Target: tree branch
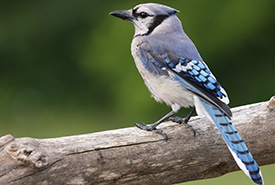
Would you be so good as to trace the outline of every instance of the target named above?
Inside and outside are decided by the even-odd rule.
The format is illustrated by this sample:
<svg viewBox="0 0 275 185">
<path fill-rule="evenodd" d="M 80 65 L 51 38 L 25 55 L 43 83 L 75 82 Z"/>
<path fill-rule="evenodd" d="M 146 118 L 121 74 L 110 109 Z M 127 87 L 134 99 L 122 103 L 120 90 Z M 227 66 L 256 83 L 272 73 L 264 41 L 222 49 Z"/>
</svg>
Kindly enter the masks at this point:
<svg viewBox="0 0 275 185">
<path fill-rule="evenodd" d="M 206 120 L 192 117 L 190 123 L 196 130 L 198 134 L 194 139 L 193 132 L 189 130 L 185 126 L 170 122 L 163 123 L 160 127 L 168 134 L 169 139 L 166 143 L 162 136 L 133 127 L 82 135 L 49 139 L 20 138 L 16 139 L 12 135 L 7 135 L 0 138 L 0 184 L 22 185 L 39 184 L 132 184 L 169 184 L 216 177 L 232 171 L 239 170 L 224 142 L 221 135 L 216 127 Z M 275 163 L 275 97 L 272 97 L 270 101 L 243 106 L 232 109 L 234 116 L 232 120 L 237 129 L 245 141 L 258 164 L 263 165 Z"/>
</svg>

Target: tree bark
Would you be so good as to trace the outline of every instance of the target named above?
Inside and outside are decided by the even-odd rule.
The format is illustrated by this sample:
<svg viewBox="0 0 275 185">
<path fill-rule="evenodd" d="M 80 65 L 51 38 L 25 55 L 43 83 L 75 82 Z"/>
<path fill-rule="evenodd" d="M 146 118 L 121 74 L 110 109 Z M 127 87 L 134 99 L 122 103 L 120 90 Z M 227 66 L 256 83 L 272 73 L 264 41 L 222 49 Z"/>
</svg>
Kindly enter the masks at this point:
<svg viewBox="0 0 275 185">
<path fill-rule="evenodd" d="M 197 117 L 192 117 L 190 123 L 198 133 L 194 138 L 193 132 L 183 125 L 170 122 L 163 123 L 160 127 L 168 134 L 169 139 L 166 143 L 162 136 L 151 132 L 141 130 L 134 127 L 82 135 L 47 139 L 21 138 L 15 138 L 11 135 L 7 135 L 0 138 L 0 184 L 22 185 L 39 184 L 43 185 L 50 184 L 66 184 L 70 185 L 75 184 L 145 184 L 170 184 L 202 179 L 217 177 L 229 172 L 239 170 L 217 128 L 205 119 L 201 119 Z M 231 119 L 259 165 L 275 164 L 275 97 L 272 97 L 270 101 L 243 106 L 232 109 L 234 117 Z"/>
</svg>

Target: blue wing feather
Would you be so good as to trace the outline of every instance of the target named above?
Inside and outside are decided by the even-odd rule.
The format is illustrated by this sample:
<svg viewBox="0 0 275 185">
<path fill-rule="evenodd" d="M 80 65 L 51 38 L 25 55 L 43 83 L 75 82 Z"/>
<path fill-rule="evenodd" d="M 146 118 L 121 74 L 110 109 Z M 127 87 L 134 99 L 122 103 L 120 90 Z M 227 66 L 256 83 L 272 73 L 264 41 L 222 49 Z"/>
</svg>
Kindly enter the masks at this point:
<svg viewBox="0 0 275 185">
<path fill-rule="evenodd" d="M 158 61 L 149 54 L 151 53 L 142 51 L 140 53 L 139 51 L 139 56 L 142 62 L 144 67 L 151 73 L 155 75 L 167 75 L 167 71 L 163 70 L 163 67 L 167 66 L 163 64 L 165 64 L 165 63 L 161 61 Z"/>
<path fill-rule="evenodd" d="M 227 99 L 227 95 L 219 83 L 215 78 L 209 69 L 203 61 L 199 61 L 194 59 L 190 59 L 186 57 L 178 57 L 172 53 L 162 52 L 164 53 L 156 53 L 152 51 L 148 50 L 142 50 L 141 48 L 139 55 L 144 66 L 149 72 L 155 75 L 168 75 L 172 73 L 174 74 L 174 78 L 184 84 L 183 85 L 196 94 L 204 98 L 217 106 L 222 110 L 229 116 L 233 115 L 232 114 L 226 103 L 222 102 L 221 98 L 225 97 Z"/>
<path fill-rule="evenodd" d="M 147 70 L 154 74 L 158 74 L 161 72 L 159 71 L 164 71 L 163 69 L 167 70 L 171 70 L 175 72 L 180 76 L 186 78 L 188 78 L 193 82 L 199 86 L 213 95 L 220 98 L 228 96 L 223 92 L 222 93 L 222 88 L 218 81 L 214 78 L 211 72 L 208 68 L 203 62 L 204 61 L 192 60 L 184 57 L 178 58 L 170 54 L 164 53 L 166 54 L 157 54 L 153 52 L 148 51 L 144 51 L 143 54 L 146 53 L 147 57 L 142 60 L 143 64 Z M 159 57 L 156 56 L 159 55 Z"/>
</svg>

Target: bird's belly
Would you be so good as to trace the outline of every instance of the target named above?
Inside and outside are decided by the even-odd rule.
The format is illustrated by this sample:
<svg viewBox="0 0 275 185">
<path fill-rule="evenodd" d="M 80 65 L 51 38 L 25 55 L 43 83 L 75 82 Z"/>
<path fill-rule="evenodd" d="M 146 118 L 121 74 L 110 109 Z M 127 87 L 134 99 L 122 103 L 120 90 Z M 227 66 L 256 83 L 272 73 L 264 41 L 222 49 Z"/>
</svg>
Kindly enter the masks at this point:
<svg viewBox="0 0 275 185">
<path fill-rule="evenodd" d="M 176 104 L 182 107 L 186 107 L 193 106 L 193 94 L 185 88 L 178 82 L 173 80 L 168 76 L 155 76 L 151 74 L 147 75 L 149 74 L 144 75 L 145 74 L 142 75 L 146 85 L 154 98 L 155 98 L 156 101 L 164 102 L 168 105 L 171 106 L 175 104 Z"/>
<path fill-rule="evenodd" d="M 159 102 L 165 102 L 168 106 L 177 105 L 181 107 L 186 107 L 193 106 L 194 104 L 194 94 L 186 89 L 181 83 L 177 81 L 172 79 L 172 77 L 165 75 L 160 76 L 154 75 L 148 71 L 147 70 L 142 63 L 138 55 L 138 45 L 145 44 L 147 44 L 147 42 L 138 42 L 138 40 L 134 39 L 132 43 L 131 51 L 137 68 L 139 72 L 144 80 L 145 83 L 155 100 Z"/>
<path fill-rule="evenodd" d="M 178 105 L 182 107 L 189 107 L 194 105 L 193 100 L 194 102 L 194 94 L 186 89 L 187 88 L 183 87 L 181 83 L 172 79 L 172 77 L 164 75 L 160 76 L 154 75 L 147 71 L 139 59 L 136 58 L 135 62 L 138 69 L 145 83 L 155 100 L 159 102 L 163 102 L 170 106 L 177 104 Z"/>
</svg>

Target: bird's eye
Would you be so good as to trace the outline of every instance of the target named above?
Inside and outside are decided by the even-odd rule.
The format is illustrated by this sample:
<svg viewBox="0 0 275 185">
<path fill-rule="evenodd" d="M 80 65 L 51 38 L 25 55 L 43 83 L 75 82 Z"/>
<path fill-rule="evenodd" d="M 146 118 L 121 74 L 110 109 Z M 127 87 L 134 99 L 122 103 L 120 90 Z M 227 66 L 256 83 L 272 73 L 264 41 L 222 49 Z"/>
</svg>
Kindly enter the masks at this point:
<svg viewBox="0 0 275 185">
<path fill-rule="evenodd" d="M 145 18 L 149 16 L 149 14 L 145 12 L 142 12 L 139 14 L 141 18 Z"/>
</svg>

